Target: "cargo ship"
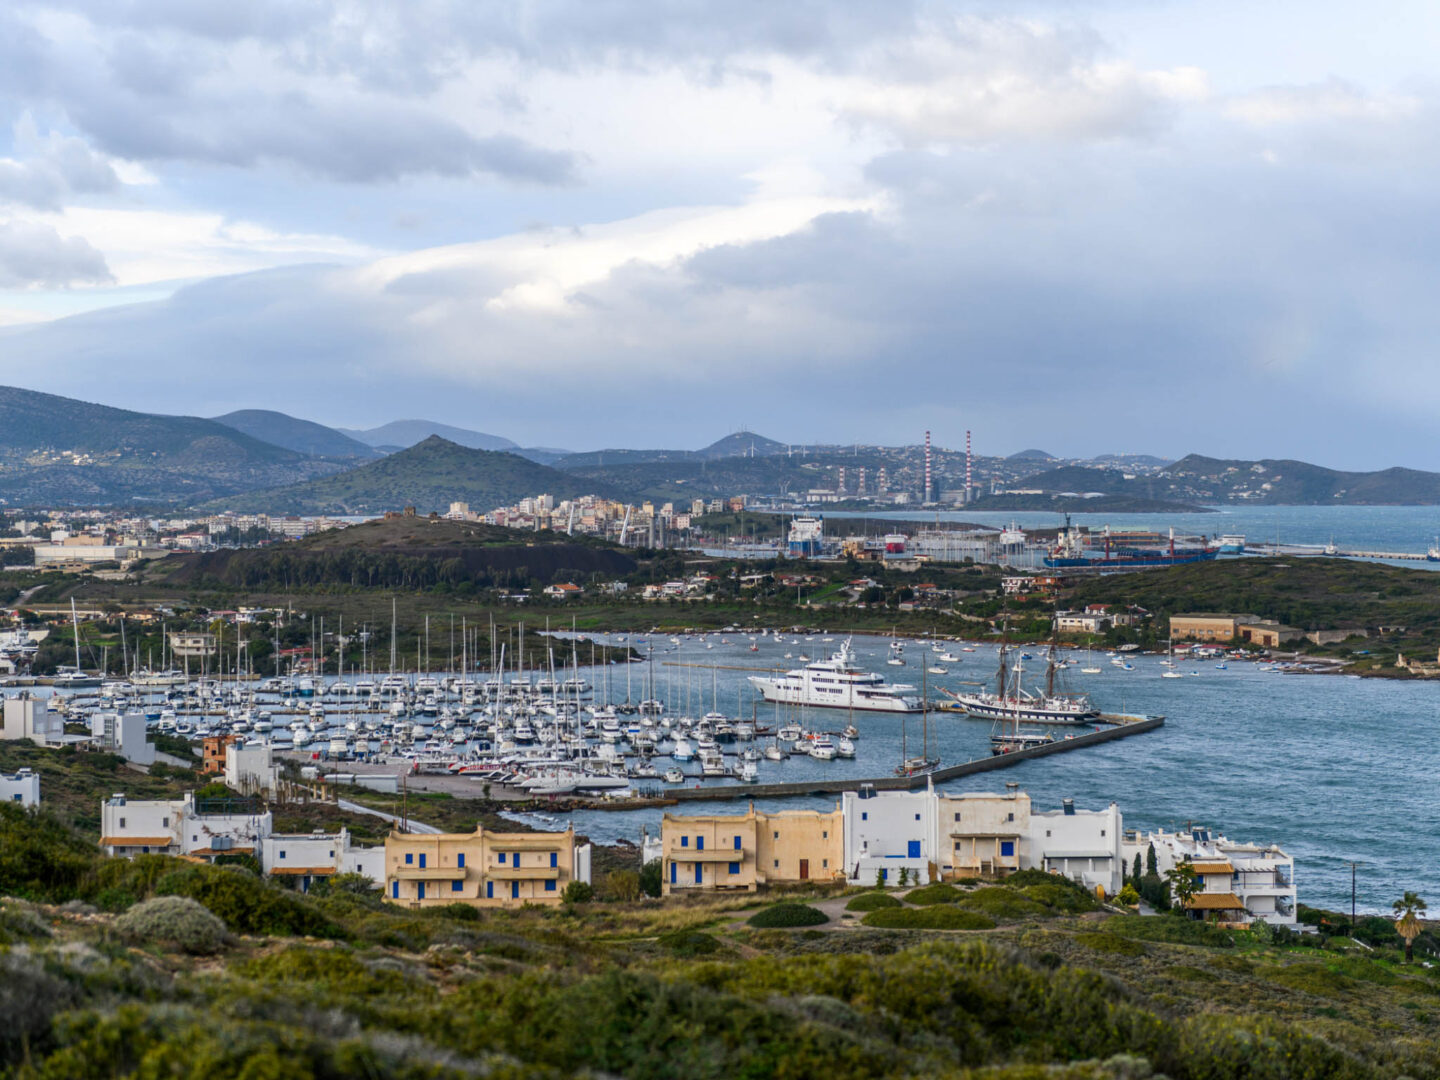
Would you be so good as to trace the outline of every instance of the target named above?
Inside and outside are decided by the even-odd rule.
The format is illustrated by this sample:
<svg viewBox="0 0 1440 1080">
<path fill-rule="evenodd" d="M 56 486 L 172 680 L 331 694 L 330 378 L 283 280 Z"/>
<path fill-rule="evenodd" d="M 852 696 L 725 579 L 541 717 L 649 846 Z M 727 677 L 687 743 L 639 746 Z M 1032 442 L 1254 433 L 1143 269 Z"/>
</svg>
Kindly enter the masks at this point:
<svg viewBox="0 0 1440 1080">
<path fill-rule="evenodd" d="M 1125 569 L 1172 566 L 1212 560 L 1218 556 L 1220 547 L 1201 538 L 1177 538 L 1172 527 L 1167 535 L 1146 531 L 1112 532 L 1108 525 L 1101 533 L 1087 533 L 1071 526 L 1067 515 L 1066 525 L 1043 560 L 1045 567 L 1053 569 Z"/>
</svg>

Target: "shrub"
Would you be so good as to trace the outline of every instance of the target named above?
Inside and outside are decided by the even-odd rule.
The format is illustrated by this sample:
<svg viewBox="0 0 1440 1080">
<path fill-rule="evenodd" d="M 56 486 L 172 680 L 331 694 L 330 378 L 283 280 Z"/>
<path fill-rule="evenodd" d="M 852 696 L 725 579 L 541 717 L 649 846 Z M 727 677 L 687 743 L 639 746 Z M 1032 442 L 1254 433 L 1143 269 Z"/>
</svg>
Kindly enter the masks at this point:
<svg viewBox="0 0 1440 1080">
<path fill-rule="evenodd" d="M 197 955 L 212 955 L 221 951 L 227 940 L 225 924 L 196 900 L 178 896 L 156 897 L 136 905 L 116 919 L 115 928 L 122 938 L 133 944 L 162 946 Z"/>
<path fill-rule="evenodd" d="M 749 925 L 758 928 L 788 928 L 821 925 L 829 922 L 828 916 L 823 912 L 808 905 L 791 902 L 784 902 L 761 910 L 748 920 Z"/>
<path fill-rule="evenodd" d="M 564 904 L 571 904 L 586 903 L 592 901 L 594 897 L 594 889 L 590 884 L 582 881 L 570 881 L 562 892 L 561 899 Z"/>
<path fill-rule="evenodd" d="M 642 866 L 640 873 L 640 884 L 642 892 L 648 896 L 657 898 L 662 895 L 663 887 L 663 869 L 662 860 L 654 859 Z"/>
<path fill-rule="evenodd" d="M 220 867 L 200 865 L 168 873 L 156 883 L 155 893 L 162 896 L 182 896 L 194 899 L 222 919 L 231 930 L 239 933 L 333 937 L 343 936 L 343 932 L 311 902 L 297 895 L 271 887 L 247 871 L 236 867 Z"/>
<path fill-rule="evenodd" d="M 968 910 L 982 912 L 990 917 L 1016 919 L 1054 914 L 1052 909 L 1014 889 L 998 886 L 978 889 L 957 899 L 957 905 Z"/>
<path fill-rule="evenodd" d="M 721 944 L 715 937 L 699 931 L 691 930 L 682 930 L 668 933 L 660 936 L 657 941 L 662 947 L 678 956 L 687 958 L 710 955 L 720 950 Z"/>
<path fill-rule="evenodd" d="M 1085 890 L 1071 887 L 1072 883 L 1063 884 L 1053 882 L 1024 887 L 1022 891 L 1024 896 L 1053 909 L 1069 913 L 1080 913 L 1096 910 L 1099 906 L 1094 896 Z"/>
<path fill-rule="evenodd" d="M 1076 942 L 1098 952 L 1128 956 L 1138 956 L 1145 955 L 1147 950 L 1139 941 L 1104 932 L 1083 932 L 1075 935 Z"/>
<path fill-rule="evenodd" d="M 1230 933 L 1209 924 L 1179 916 L 1158 917 L 1154 916 L 1123 915 L 1109 917 L 1102 926 L 1108 932 L 1133 939 L 1156 942 L 1224 948 L 1233 947 L 1234 939 Z"/>
<path fill-rule="evenodd" d="M 912 890 L 904 898 L 910 903 L 923 906 L 952 902 L 963 895 L 962 891 L 947 883 L 940 882 Z"/>
<path fill-rule="evenodd" d="M 0 945 L 8 945 L 23 941 L 48 939 L 52 936 L 49 928 L 41 917 L 30 905 L 13 901 L 0 902 Z"/>
<path fill-rule="evenodd" d="M 846 906 L 846 910 L 857 912 L 867 912 L 890 908 L 899 908 L 903 906 L 900 900 L 886 893 L 873 891 L 860 894 L 851 899 Z"/>
<path fill-rule="evenodd" d="M 1118 895 L 1118 899 L 1121 904 L 1128 906 L 1137 906 L 1140 900 L 1140 896 L 1133 884 L 1127 883 L 1121 890 Z"/>
<path fill-rule="evenodd" d="M 640 874 L 632 870 L 615 870 L 606 875 L 602 885 L 602 892 L 606 899 L 624 902 L 631 902 L 639 899 L 642 894 Z"/>
<path fill-rule="evenodd" d="M 861 920 L 865 926 L 888 929 L 982 930 L 994 928 L 995 923 L 984 915 L 962 910 L 952 906 L 933 906 L 924 908 L 883 909 L 870 912 Z"/>
</svg>

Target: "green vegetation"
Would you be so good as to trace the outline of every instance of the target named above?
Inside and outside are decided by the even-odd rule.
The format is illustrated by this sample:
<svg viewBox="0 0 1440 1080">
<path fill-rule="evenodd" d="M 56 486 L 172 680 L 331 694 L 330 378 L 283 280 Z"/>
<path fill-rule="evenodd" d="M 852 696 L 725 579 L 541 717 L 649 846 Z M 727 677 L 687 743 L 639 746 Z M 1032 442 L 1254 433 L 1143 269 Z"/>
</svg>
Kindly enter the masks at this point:
<svg viewBox="0 0 1440 1080">
<path fill-rule="evenodd" d="M 971 931 L 993 929 L 996 923 L 986 916 L 947 905 L 937 905 L 921 908 L 883 909 L 870 912 L 861 920 L 865 926 L 886 929 L 963 930 Z"/>
<path fill-rule="evenodd" d="M 798 902 L 784 902 L 762 909 L 748 920 L 749 925 L 758 929 L 807 927 L 826 924 L 830 921 L 828 916 L 818 909 Z"/>
<path fill-rule="evenodd" d="M 952 885 L 942 882 L 938 882 L 930 885 L 914 889 L 905 894 L 905 901 L 910 904 L 923 906 L 935 904 L 953 902 L 962 895 L 961 891 Z"/>
<path fill-rule="evenodd" d="M 124 940 L 136 944 L 166 947 L 197 955 L 214 955 L 224 947 L 227 937 L 225 923 L 197 901 L 178 896 L 160 896 L 131 907 L 115 920 L 115 929 Z"/>
<path fill-rule="evenodd" d="M 869 912 L 884 909 L 900 908 L 904 904 L 897 898 L 884 892 L 874 891 L 858 894 L 846 904 L 846 910 L 853 912 Z"/>
</svg>

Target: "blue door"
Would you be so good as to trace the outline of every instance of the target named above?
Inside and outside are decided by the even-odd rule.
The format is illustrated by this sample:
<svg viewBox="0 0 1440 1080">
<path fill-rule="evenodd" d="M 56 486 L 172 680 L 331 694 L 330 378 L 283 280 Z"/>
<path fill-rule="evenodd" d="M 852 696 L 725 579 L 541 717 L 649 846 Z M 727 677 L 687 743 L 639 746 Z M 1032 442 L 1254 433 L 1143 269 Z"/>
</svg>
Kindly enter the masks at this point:
<svg viewBox="0 0 1440 1080">
<path fill-rule="evenodd" d="M 696 846 L 697 850 L 704 850 L 704 837 L 697 835 L 696 840 Z"/>
<path fill-rule="evenodd" d="M 419 853 L 419 867 L 423 870 L 426 866 L 426 853 Z"/>
<path fill-rule="evenodd" d="M 425 897 L 425 889 L 424 882 L 417 882 L 417 900 L 423 900 Z"/>
<path fill-rule="evenodd" d="M 494 885 L 493 881 L 487 881 L 486 886 L 486 896 L 488 900 L 494 897 Z"/>
<path fill-rule="evenodd" d="M 392 882 L 392 899 L 399 899 L 399 884 L 398 880 Z"/>
<path fill-rule="evenodd" d="M 695 863 L 695 884 L 702 884 L 703 880 L 703 863 Z"/>
<path fill-rule="evenodd" d="M 511 893 L 512 899 L 518 899 L 520 894 L 519 881 L 512 881 L 512 891 Z"/>
<path fill-rule="evenodd" d="M 917 840 L 912 840 L 908 842 L 908 858 L 921 858 L 921 842 Z"/>
<path fill-rule="evenodd" d="M 677 881 L 677 865 L 673 860 L 670 864 L 670 880 L 671 884 L 675 884 Z"/>
</svg>

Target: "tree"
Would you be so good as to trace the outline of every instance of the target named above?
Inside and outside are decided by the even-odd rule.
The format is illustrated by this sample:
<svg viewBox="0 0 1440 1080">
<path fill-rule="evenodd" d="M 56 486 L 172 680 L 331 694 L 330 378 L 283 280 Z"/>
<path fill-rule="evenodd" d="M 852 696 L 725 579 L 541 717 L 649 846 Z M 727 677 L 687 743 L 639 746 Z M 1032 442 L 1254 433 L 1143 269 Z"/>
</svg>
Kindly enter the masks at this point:
<svg viewBox="0 0 1440 1080">
<path fill-rule="evenodd" d="M 640 883 L 643 894 L 653 897 L 658 897 L 662 896 L 663 876 L 662 859 L 653 859 L 642 867 L 640 874 Z"/>
<path fill-rule="evenodd" d="M 1137 851 L 1135 855 L 1133 869 L 1131 876 L 1131 882 L 1138 884 L 1142 877 L 1142 863 L 1141 854 Z"/>
<path fill-rule="evenodd" d="M 1153 842 L 1148 847 L 1146 857 L 1146 873 L 1152 875 L 1158 873 L 1158 867 L 1156 851 Z"/>
<path fill-rule="evenodd" d="M 1423 930 L 1419 916 L 1427 911 L 1426 902 L 1413 891 L 1406 891 L 1403 896 L 1392 905 L 1393 910 L 1396 915 L 1395 929 L 1405 941 L 1405 959 L 1408 964 L 1413 958 L 1413 943 Z"/>
<path fill-rule="evenodd" d="M 1200 888 L 1201 883 L 1193 865 L 1187 859 L 1163 875 L 1175 901 L 1182 909 L 1188 907 L 1191 901 Z"/>
</svg>

